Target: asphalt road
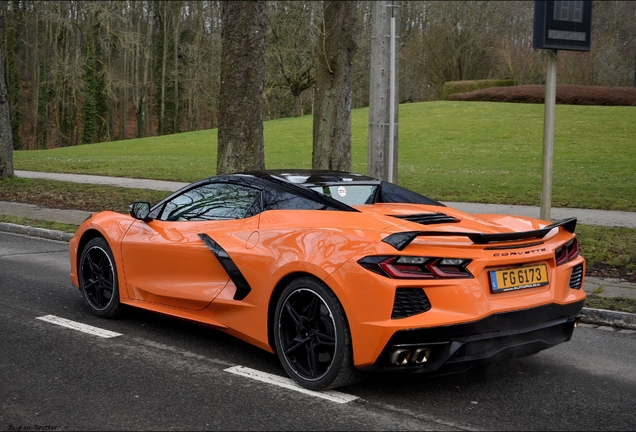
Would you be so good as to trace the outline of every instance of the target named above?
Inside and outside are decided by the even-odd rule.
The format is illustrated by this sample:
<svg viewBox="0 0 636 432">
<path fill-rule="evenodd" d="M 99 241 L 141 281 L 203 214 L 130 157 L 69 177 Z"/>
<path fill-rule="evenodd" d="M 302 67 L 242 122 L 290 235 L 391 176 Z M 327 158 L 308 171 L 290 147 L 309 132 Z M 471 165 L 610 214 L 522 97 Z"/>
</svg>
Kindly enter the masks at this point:
<svg viewBox="0 0 636 432">
<path fill-rule="evenodd" d="M 530 357 L 476 368 L 464 374 L 432 378 L 415 375 L 371 375 L 363 383 L 339 390 L 358 399 L 345 403 L 338 403 L 227 372 L 228 368 L 240 365 L 279 376 L 285 375 L 276 357 L 210 328 L 134 310 L 115 320 L 103 320 L 90 315 L 79 293 L 70 286 L 67 243 L 0 233 L 0 430 L 185 430 L 196 429 L 303 430 L 307 429 L 380 430 L 636 430 L 636 332 L 584 326 L 577 329 L 572 341 Z M 121 334 L 115 337 L 103 338 L 37 319 L 52 315 Z"/>
</svg>

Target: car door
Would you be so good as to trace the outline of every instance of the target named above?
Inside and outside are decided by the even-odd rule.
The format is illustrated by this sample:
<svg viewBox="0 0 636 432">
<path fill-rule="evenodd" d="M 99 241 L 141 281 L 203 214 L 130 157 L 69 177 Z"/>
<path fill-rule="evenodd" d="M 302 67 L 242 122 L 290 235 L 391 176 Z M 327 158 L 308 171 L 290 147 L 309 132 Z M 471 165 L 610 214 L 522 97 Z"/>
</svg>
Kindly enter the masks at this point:
<svg viewBox="0 0 636 432">
<path fill-rule="evenodd" d="M 244 246 L 232 234 L 244 229 L 256 230 L 258 226 L 258 215 L 251 216 L 250 207 L 260 194 L 259 190 L 245 186 L 223 183 L 204 185 L 188 190 L 164 203 L 156 218 L 148 222 L 137 220 L 126 233 L 122 243 L 122 252 L 127 293 L 130 299 L 192 310 L 202 310 L 219 294 L 228 283 L 230 278 L 227 272 L 199 234 L 204 234 L 218 243 L 238 247 Z"/>
</svg>

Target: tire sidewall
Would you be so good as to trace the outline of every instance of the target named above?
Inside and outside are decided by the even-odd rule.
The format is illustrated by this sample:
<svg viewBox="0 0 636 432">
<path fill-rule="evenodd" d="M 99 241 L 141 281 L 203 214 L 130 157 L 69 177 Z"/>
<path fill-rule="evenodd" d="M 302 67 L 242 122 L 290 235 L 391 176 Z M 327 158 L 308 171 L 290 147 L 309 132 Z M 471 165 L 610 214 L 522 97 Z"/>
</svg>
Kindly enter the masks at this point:
<svg viewBox="0 0 636 432">
<path fill-rule="evenodd" d="M 112 251 L 105 239 L 98 237 L 89 241 L 83 249 L 80 258 L 79 266 L 78 270 L 80 290 L 88 307 L 93 314 L 100 317 L 107 318 L 115 316 L 120 310 L 118 275 L 117 269 Z M 84 288 L 85 284 L 84 279 L 84 265 L 86 256 L 93 248 L 99 248 L 105 253 L 109 260 L 113 271 L 113 293 L 110 301 L 106 307 L 102 309 L 95 308 L 91 303 L 89 297 Z"/>
<path fill-rule="evenodd" d="M 313 390 L 318 390 L 329 388 L 338 377 L 343 366 L 348 365 L 352 362 L 346 356 L 351 356 L 350 341 L 348 326 L 343 308 L 331 290 L 318 281 L 308 278 L 301 278 L 293 281 L 284 289 L 277 303 L 274 318 L 274 333 L 275 347 L 281 363 L 289 376 L 302 387 Z M 328 372 L 320 378 L 313 380 L 306 379 L 298 375 L 285 356 L 281 344 L 280 325 L 282 308 L 288 299 L 294 294 L 301 290 L 310 291 L 321 298 L 331 313 L 335 330 L 336 344 L 332 363 Z"/>
</svg>

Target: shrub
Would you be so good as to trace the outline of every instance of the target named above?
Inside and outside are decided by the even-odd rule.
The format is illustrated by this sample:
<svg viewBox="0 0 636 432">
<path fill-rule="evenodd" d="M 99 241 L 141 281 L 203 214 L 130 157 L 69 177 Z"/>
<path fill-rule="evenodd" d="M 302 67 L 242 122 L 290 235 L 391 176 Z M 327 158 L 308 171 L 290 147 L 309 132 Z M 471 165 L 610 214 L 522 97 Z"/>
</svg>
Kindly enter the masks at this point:
<svg viewBox="0 0 636 432">
<path fill-rule="evenodd" d="M 627 106 L 636 106 L 636 88 L 607 87 L 572 85 L 558 85 L 556 91 L 556 104 L 584 105 Z M 465 101 L 509 102 L 526 103 L 544 103 L 545 93 L 545 85 L 522 85 L 509 88 L 491 88 L 450 95 L 448 100 Z"/>
<path fill-rule="evenodd" d="M 444 83 L 442 91 L 442 100 L 449 100 L 450 95 L 458 93 L 465 93 L 488 88 L 493 87 L 498 87 L 515 86 L 515 81 L 510 79 L 502 80 L 493 79 L 491 80 L 475 80 L 453 81 L 448 81 Z"/>
</svg>

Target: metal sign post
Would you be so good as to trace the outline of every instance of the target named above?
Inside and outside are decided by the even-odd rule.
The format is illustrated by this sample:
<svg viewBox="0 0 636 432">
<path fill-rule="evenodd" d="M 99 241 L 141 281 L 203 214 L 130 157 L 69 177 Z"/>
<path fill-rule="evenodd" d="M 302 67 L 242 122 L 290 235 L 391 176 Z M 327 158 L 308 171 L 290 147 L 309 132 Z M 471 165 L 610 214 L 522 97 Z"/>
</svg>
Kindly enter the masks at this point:
<svg viewBox="0 0 636 432">
<path fill-rule="evenodd" d="M 549 221 L 551 210 L 555 120 L 557 50 L 589 51 L 591 46 L 591 31 L 592 1 L 550 1 L 535 0 L 534 16 L 533 48 L 547 49 L 547 62 L 545 98 L 544 133 L 542 182 L 540 218 Z"/>
<path fill-rule="evenodd" d="M 370 70 L 369 119 L 368 164 L 367 171 L 370 176 L 397 183 L 398 173 L 398 113 L 397 66 L 396 50 L 399 45 L 399 37 L 397 33 L 397 23 L 399 23 L 399 12 L 400 2 L 396 0 L 390 1 L 379 1 L 373 2 L 374 11 L 372 24 Z"/>
<path fill-rule="evenodd" d="M 390 42 L 390 49 L 391 53 L 390 64 L 390 90 L 389 129 L 389 149 L 388 178 L 390 182 L 397 183 L 397 176 L 394 172 L 395 156 L 395 133 L 396 125 L 395 118 L 396 102 L 395 104 L 396 93 L 395 89 L 396 81 L 395 61 L 396 55 L 396 23 L 394 9 L 392 7 Z"/>
<path fill-rule="evenodd" d="M 551 212 L 552 188 L 553 161 L 554 147 L 554 134 L 555 116 L 556 94 L 557 53 L 557 50 L 547 50 L 547 68 L 545 90 L 545 104 L 544 125 L 543 166 L 542 185 L 540 213 L 540 218 L 546 220 L 550 220 Z"/>
</svg>

